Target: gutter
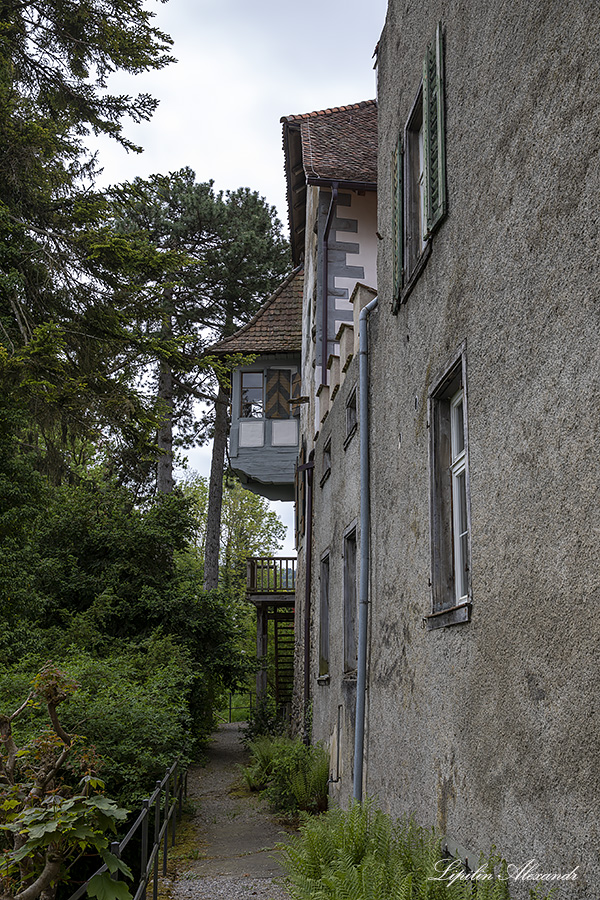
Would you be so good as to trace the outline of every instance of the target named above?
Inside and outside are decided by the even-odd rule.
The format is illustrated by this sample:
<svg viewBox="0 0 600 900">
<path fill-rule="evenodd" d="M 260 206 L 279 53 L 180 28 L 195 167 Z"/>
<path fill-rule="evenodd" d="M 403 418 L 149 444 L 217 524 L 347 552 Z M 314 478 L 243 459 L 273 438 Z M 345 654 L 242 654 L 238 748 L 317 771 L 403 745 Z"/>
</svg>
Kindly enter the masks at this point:
<svg viewBox="0 0 600 900">
<path fill-rule="evenodd" d="M 320 240 L 322 258 L 321 275 L 322 326 L 321 381 L 321 385 L 327 385 L 328 339 L 328 245 L 329 235 L 337 205 L 338 191 L 338 181 L 330 182 L 332 192 L 331 200 L 323 233 Z"/>
<path fill-rule="evenodd" d="M 369 586 L 369 573 L 370 497 L 369 431 L 368 340 L 368 314 L 377 307 L 379 298 L 375 297 L 359 313 L 359 425 L 360 447 L 360 566 L 359 589 L 357 682 L 355 728 L 353 796 L 358 802 L 362 802 L 365 720 Z"/>
</svg>

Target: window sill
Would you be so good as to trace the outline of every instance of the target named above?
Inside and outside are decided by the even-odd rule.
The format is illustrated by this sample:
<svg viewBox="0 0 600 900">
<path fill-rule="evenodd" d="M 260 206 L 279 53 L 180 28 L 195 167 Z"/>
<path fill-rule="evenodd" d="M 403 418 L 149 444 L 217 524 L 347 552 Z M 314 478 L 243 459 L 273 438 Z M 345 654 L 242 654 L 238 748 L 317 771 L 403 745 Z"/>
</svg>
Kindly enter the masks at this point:
<svg viewBox="0 0 600 900">
<path fill-rule="evenodd" d="M 321 675 L 317 677 L 317 684 L 322 685 L 326 685 L 330 684 L 330 675 L 328 674 L 326 675 Z"/>
<path fill-rule="evenodd" d="M 320 481 L 320 486 L 323 487 L 325 483 L 328 479 L 330 476 L 331 472 L 331 468 L 328 468 L 324 473 Z"/>
<path fill-rule="evenodd" d="M 424 617 L 424 621 L 428 631 L 470 622 L 472 602 L 468 601 L 458 605 L 432 613 Z"/>
<path fill-rule="evenodd" d="M 342 683 L 352 684 L 356 684 L 357 680 L 357 670 L 345 672 L 342 678 Z"/>
<path fill-rule="evenodd" d="M 432 241 L 429 239 L 414 268 L 410 276 L 401 291 L 393 313 L 398 313 L 400 306 L 406 302 L 408 298 L 420 277 L 431 255 L 432 247 Z"/>
</svg>

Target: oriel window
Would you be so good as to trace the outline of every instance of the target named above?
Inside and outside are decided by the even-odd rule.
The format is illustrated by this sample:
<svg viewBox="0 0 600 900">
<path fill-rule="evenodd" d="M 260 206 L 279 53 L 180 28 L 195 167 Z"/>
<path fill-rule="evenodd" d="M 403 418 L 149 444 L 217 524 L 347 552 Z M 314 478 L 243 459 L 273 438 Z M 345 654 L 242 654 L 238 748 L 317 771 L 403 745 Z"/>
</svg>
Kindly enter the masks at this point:
<svg viewBox="0 0 600 900">
<path fill-rule="evenodd" d="M 242 418 L 262 418 L 264 411 L 264 380 L 262 372 L 241 372 L 241 407 L 240 414 Z"/>
</svg>

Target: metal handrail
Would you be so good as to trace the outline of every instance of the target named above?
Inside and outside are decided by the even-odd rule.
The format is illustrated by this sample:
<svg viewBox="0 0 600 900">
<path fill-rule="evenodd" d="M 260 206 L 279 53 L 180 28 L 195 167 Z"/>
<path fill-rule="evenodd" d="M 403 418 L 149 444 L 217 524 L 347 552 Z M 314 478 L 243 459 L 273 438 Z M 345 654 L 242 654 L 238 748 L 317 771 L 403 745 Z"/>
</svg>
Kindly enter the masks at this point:
<svg viewBox="0 0 600 900">
<path fill-rule="evenodd" d="M 247 562 L 247 589 L 250 594 L 291 594 L 295 592 L 296 570 L 296 557 L 248 557 Z"/>
<path fill-rule="evenodd" d="M 254 694 L 250 690 L 244 694 L 230 692 L 228 696 L 228 712 L 225 717 L 221 712 L 216 713 L 216 717 L 219 722 L 224 723 L 232 724 L 233 720 L 233 713 L 239 711 L 248 710 L 250 718 L 255 706 L 255 701 L 253 705 Z M 245 704 L 233 706 L 233 700 L 235 696 L 244 697 L 248 697 L 249 702 Z"/>
<path fill-rule="evenodd" d="M 162 874 L 167 875 L 167 865 L 169 828 L 172 824 L 171 845 L 175 845 L 177 820 L 182 816 L 183 799 L 187 794 L 187 770 L 179 768 L 179 761 L 175 761 L 165 774 L 162 780 L 157 781 L 153 793 L 142 801 L 142 810 L 125 836 L 120 842 L 113 842 L 110 846 L 111 853 L 120 859 L 124 849 L 141 827 L 140 878 L 133 900 L 144 900 L 151 873 L 153 874 L 153 900 L 157 900 L 158 894 L 159 855 L 162 844 L 163 852 Z M 68 900 L 79 900 L 86 894 L 89 883 L 94 876 L 107 871 L 107 865 L 103 864 Z M 154 839 L 152 849 L 148 855 L 149 819 L 151 809 L 154 809 Z M 160 803 L 164 790 L 164 804 Z M 111 877 L 118 878 L 118 871 Z M 171 778 L 174 784 L 170 790 Z M 164 813 L 161 824 L 161 811 Z"/>
</svg>

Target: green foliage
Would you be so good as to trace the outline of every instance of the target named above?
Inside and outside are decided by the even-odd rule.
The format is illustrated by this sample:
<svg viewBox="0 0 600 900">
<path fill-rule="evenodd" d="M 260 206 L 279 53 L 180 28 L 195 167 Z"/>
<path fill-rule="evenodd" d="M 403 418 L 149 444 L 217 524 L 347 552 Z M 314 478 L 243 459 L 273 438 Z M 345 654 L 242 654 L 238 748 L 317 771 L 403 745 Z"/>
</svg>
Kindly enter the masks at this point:
<svg viewBox="0 0 600 900">
<path fill-rule="evenodd" d="M 73 649 L 62 656 L 61 668 L 78 688 L 62 712 L 62 721 L 67 731 L 78 734 L 88 749 L 83 759 L 77 754 L 71 755 L 65 765 L 78 779 L 92 760 L 96 770 L 101 771 L 107 790 L 128 805 L 137 806 L 177 756 L 186 761 L 192 749 L 192 695 L 198 677 L 194 674 L 190 653 L 173 639 L 158 632 L 138 647 L 120 646 L 104 657 L 93 656 L 80 649 Z M 18 668 L 0 670 L 0 705 L 5 708 L 17 703 L 39 662 L 36 658 L 22 660 Z M 33 740 L 43 727 L 45 711 L 33 703 L 21 716 L 20 729 L 24 739 Z"/>
<path fill-rule="evenodd" d="M 123 118 L 148 119 L 157 103 L 145 93 L 136 97 L 111 95 L 105 88 L 109 73 L 121 69 L 131 73 L 160 68 L 169 62 L 170 39 L 152 25 L 152 15 L 141 0 L 126 0 L 112 5 L 90 0 L 80 3 L 42 1 L 34 6 L 9 0 L 0 10 L 0 322 L 0 379 L 5 399 L 28 411 L 27 427 L 18 435 L 22 444 L 37 455 L 40 468 L 58 482 L 91 456 L 89 442 L 107 438 L 106 455 L 114 459 L 147 457 L 153 410 L 132 383 L 127 323 L 122 319 L 117 301 L 120 288 L 149 249 L 121 239 L 118 259 L 94 252 L 100 231 L 113 246 L 116 240 L 109 226 L 107 200 L 91 186 L 96 163 L 83 142 L 89 132 L 108 134 L 130 149 L 137 149 L 122 134 Z"/>
<path fill-rule="evenodd" d="M 118 807 L 116 803 L 103 795 L 81 793 L 65 798 L 53 795 L 44 799 L 39 806 L 26 808 L 15 814 L 8 814 L 6 824 L 0 825 L 0 829 L 19 837 L 19 850 L 5 851 L 0 866 L 3 875 L 16 894 L 20 889 L 21 864 L 25 861 L 34 863 L 26 869 L 28 879 L 37 874 L 35 862 L 41 858 L 45 859 L 49 851 L 61 860 L 61 869 L 57 873 L 57 878 L 68 878 L 68 872 L 74 861 L 84 853 L 96 853 L 99 861 L 107 864 L 108 872 L 96 876 L 91 894 L 109 900 L 113 898 L 130 898 L 131 894 L 125 882 L 113 882 L 110 875 L 118 870 L 131 879 L 131 870 L 118 858 L 110 852 L 108 834 L 116 832 L 117 824 L 122 824 L 127 817 L 127 811 Z"/>
<path fill-rule="evenodd" d="M 249 788 L 254 791 L 261 791 L 266 788 L 272 775 L 275 758 L 290 742 L 288 738 L 281 736 L 277 738 L 263 735 L 250 742 L 248 746 L 251 756 L 250 765 L 244 769 L 244 777 Z"/>
<path fill-rule="evenodd" d="M 281 862 L 286 874 L 286 885 L 293 900 L 473 900 L 475 884 L 477 900 L 509 900 L 510 896 L 505 863 L 495 856 L 482 862 L 470 879 L 458 860 L 443 859 L 439 840 L 433 832 L 419 827 L 412 820 L 396 823 L 369 800 L 362 804 L 353 803 L 348 810 L 332 809 L 322 816 L 305 821 L 297 840 L 279 847 Z"/>
<path fill-rule="evenodd" d="M 266 499 L 244 488 L 238 479 L 228 474 L 223 478 L 223 490 L 220 537 L 220 583 L 223 591 L 233 600 L 245 599 L 246 588 L 246 557 L 274 555 L 279 549 L 286 533 L 285 527 Z M 201 562 L 204 558 L 209 489 L 208 478 L 194 474 L 185 481 L 182 487 L 184 496 L 190 501 L 194 518 L 193 535 L 193 552 Z"/>
<path fill-rule="evenodd" d="M 30 520 L 21 533 L 20 549 L 11 537 L 0 541 L 0 583 L 0 610 L 14 628 L 1 631 L 0 698 L 13 703 L 38 668 L 51 656 L 82 685 L 65 715 L 75 731 L 84 733 L 105 758 L 105 778 L 112 792 L 132 802 L 144 794 L 177 754 L 190 755 L 213 727 L 215 711 L 224 692 L 246 683 L 250 657 L 242 651 L 246 628 L 228 599 L 218 592 L 205 592 L 186 546 L 192 523 L 188 501 L 177 492 L 159 496 L 142 508 L 135 506 L 129 491 L 115 484 L 65 485 L 45 493 L 45 505 L 30 511 Z"/>
<path fill-rule="evenodd" d="M 165 457 L 173 459 L 171 427 L 176 425 L 175 448 L 207 440 L 212 426 L 212 411 L 198 416 L 197 400 L 213 402 L 217 394 L 216 381 L 209 357 L 204 358 L 207 347 L 247 322 L 278 284 L 289 267 L 289 249 L 275 211 L 257 193 L 245 188 L 224 193 L 215 191 L 212 182 L 197 183 L 194 171 L 189 168 L 115 186 L 109 192 L 114 230 L 125 240 L 157 248 L 159 265 L 142 265 L 132 274 L 120 307 L 133 328 L 141 356 L 155 373 L 154 388 L 161 401 Z M 174 264 L 166 271 L 164 264 L 165 257 Z"/>
<path fill-rule="evenodd" d="M 252 763 L 243 771 L 246 781 L 251 790 L 263 790 L 273 809 L 295 817 L 301 811 L 315 814 L 324 811 L 327 807 L 329 772 L 329 756 L 320 745 L 307 746 L 298 739 L 262 736 L 248 744 Z"/>
<path fill-rule="evenodd" d="M 285 728 L 283 719 L 274 699 L 271 695 L 268 694 L 262 697 L 258 697 L 252 713 L 248 718 L 246 726 L 243 730 L 243 742 L 247 745 L 263 736 L 269 736 L 274 737 L 282 734 Z"/>
<path fill-rule="evenodd" d="M 67 732 L 58 714 L 58 707 L 73 696 L 77 690 L 76 682 L 51 664 L 46 664 L 32 680 L 29 694 L 12 713 L 0 715 L 0 772 L 0 889 L 5 900 L 26 892 L 31 899 L 50 895 L 54 885 L 69 880 L 71 868 L 84 856 L 95 856 L 98 864 L 105 862 L 108 874 L 95 880 L 95 889 L 109 900 L 131 898 L 126 882 L 111 882 L 110 875 L 119 871 L 132 878 L 130 869 L 109 851 L 109 834 L 116 834 L 117 824 L 126 821 L 128 812 L 100 793 L 104 787 L 94 771 L 95 755 L 80 737 Z M 15 740 L 14 723 L 28 718 L 29 727 Z M 43 719 L 36 715 L 42 706 L 46 709 Z"/>
<path fill-rule="evenodd" d="M 186 762 L 191 751 L 191 697 L 195 681 L 189 652 L 178 645 L 172 637 L 156 633 L 139 648 L 114 652 L 102 660 L 78 651 L 63 660 L 63 667 L 79 683 L 79 689 L 63 714 L 65 724 L 74 730 L 81 730 L 100 758 L 102 775 L 109 792 L 128 805 L 137 806 L 177 756 Z"/>
</svg>

